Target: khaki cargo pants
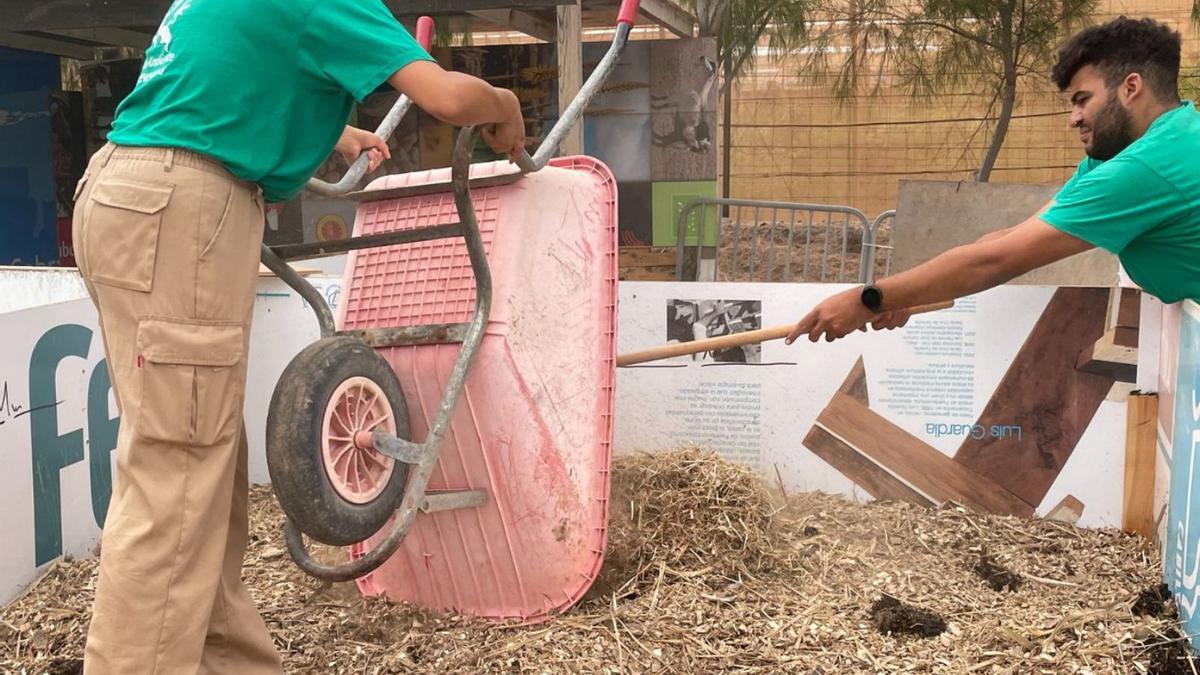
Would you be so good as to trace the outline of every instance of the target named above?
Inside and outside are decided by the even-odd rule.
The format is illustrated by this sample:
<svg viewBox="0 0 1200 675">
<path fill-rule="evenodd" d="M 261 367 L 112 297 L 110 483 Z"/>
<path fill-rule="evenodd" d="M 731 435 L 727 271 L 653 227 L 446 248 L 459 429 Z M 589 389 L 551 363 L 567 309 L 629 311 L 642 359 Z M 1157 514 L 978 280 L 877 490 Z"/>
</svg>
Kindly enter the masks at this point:
<svg viewBox="0 0 1200 675">
<path fill-rule="evenodd" d="M 87 638 L 84 668 L 86 675 L 141 673 L 280 673 L 282 668 L 273 643 L 240 577 L 247 538 L 247 447 L 242 418 L 248 343 L 263 224 L 263 201 L 258 187 L 234 178 L 218 163 L 187 151 L 158 148 L 127 148 L 108 145 L 93 157 L 78 191 L 74 223 L 74 244 L 80 271 L 98 311 L 113 387 L 121 414 L 115 484 L 105 523 L 92 621 Z"/>
</svg>

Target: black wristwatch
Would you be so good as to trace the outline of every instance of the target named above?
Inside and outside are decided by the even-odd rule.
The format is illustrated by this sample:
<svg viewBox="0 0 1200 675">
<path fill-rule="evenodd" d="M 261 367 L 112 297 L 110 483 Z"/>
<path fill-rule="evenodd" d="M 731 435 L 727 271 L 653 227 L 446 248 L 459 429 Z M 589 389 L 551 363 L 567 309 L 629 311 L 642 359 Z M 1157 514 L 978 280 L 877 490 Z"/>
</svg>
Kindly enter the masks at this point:
<svg viewBox="0 0 1200 675">
<path fill-rule="evenodd" d="M 864 306 L 873 312 L 877 313 L 881 312 L 883 297 L 882 292 L 876 285 L 869 284 L 864 286 L 861 292 L 861 301 Z"/>
</svg>

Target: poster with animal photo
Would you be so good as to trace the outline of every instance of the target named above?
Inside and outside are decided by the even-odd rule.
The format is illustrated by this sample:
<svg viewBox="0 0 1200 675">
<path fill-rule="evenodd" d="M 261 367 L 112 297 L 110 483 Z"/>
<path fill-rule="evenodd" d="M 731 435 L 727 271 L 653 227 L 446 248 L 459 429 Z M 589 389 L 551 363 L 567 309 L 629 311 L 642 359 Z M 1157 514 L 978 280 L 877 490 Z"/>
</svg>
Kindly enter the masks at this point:
<svg viewBox="0 0 1200 675">
<path fill-rule="evenodd" d="M 715 180 L 717 173 L 716 112 L 719 82 L 715 39 L 701 39 L 654 41 L 651 48 L 651 172 L 653 181 L 684 181 Z"/>
<path fill-rule="evenodd" d="M 669 299 L 667 305 L 666 342 L 689 342 L 761 329 L 762 304 L 760 300 L 707 300 Z M 700 363 L 733 363 L 756 364 L 761 362 L 761 344 L 752 344 L 743 346 L 701 352 L 678 358 L 677 361 Z"/>
</svg>

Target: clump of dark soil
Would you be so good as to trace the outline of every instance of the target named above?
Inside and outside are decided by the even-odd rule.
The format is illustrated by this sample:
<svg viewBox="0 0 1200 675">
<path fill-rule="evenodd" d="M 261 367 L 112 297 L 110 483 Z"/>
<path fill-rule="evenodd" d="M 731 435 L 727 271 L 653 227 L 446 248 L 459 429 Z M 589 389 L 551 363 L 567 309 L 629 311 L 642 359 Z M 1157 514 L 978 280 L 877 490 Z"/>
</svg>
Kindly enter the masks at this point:
<svg viewBox="0 0 1200 675">
<path fill-rule="evenodd" d="M 82 659 L 74 658 L 61 658 L 53 661 L 47 666 L 46 675 L 81 675 L 83 672 L 83 663 Z"/>
<path fill-rule="evenodd" d="M 1023 579 L 1017 574 L 996 563 L 990 556 L 985 554 L 980 556 L 973 569 L 976 575 L 985 581 L 993 590 L 998 592 L 1006 590 L 1016 592 Z"/>
<path fill-rule="evenodd" d="M 1149 656 L 1147 675 L 1194 675 L 1200 671 L 1200 659 L 1193 655 L 1188 646 L 1186 640 L 1175 628 L 1171 626 L 1163 634 L 1151 636 L 1138 645 L 1146 649 L 1145 655 Z"/>
<path fill-rule="evenodd" d="M 905 635 L 916 635 L 922 637 L 934 637 L 944 632 L 947 627 L 945 620 L 934 612 L 908 605 L 889 595 L 884 594 L 872 606 L 870 612 L 878 632 L 882 634 Z"/>
<path fill-rule="evenodd" d="M 1146 616 L 1163 617 L 1171 612 L 1171 594 L 1166 584 L 1160 584 L 1146 588 L 1140 592 L 1131 609 L 1132 613 L 1136 616 Z"/>
</svg>

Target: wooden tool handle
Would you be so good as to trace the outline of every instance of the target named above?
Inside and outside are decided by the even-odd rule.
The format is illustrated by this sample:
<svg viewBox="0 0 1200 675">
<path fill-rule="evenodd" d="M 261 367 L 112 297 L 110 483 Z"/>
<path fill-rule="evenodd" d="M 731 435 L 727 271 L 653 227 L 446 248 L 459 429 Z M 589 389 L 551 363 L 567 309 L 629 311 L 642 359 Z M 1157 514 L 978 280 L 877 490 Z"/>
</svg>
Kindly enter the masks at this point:
<svg viewBox="0 0 1200 675">
<path fill-rule="evenodd" d="M 616 362 L 616 366 L 627 366 L 679 356 L 760 343 L 783 338 L 787 336 L 795 324 L 786 324 L 756 330 L 685 342 L 673 343 L 634 352 L 618 355 Z M 914 315 L 954 307 L 954 300 L 912 307 L 908 311 Z"/>
</svg>

